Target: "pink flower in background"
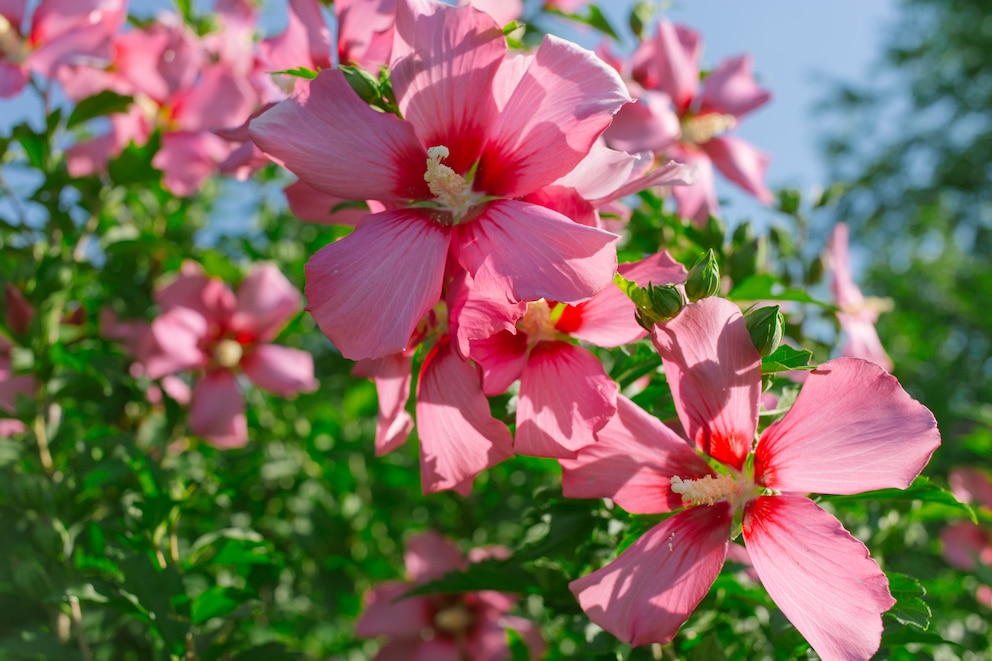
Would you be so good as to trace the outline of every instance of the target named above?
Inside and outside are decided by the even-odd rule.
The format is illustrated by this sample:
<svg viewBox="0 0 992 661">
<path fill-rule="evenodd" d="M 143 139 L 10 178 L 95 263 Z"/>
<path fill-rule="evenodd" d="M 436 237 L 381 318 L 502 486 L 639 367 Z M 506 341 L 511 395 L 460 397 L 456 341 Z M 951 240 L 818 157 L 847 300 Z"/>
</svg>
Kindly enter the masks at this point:
<svg viewBox="0 0 992 661">
<path fill-rule="evenodd" d="M 392 48 L 397 0 L 337 0 L 333 6 L 338 23 L 338 60 L 343 65 L 359 65 L 369 71 L 375 72 L 380 68 L 389 64 Z"/>
<path fill-rule="evenodd" d="M 599 358 L 587 349 L 573 343 L 573 338 L 603 347 L 615 347 L 641 339 L 647 334 L 635 320 L 635 306 L 618 287 L 610 286 L 588 301 L 575 305 L 556 304 L 541 300 L 529 303 L 523 316 L 514 327 L 470 342 L 469 354 L 483 368 L 483 392 L 490 396 L 502 393 L 516 380 L 520 379 L 520 391 L 517 405 L 514 450 L 517 454 L 546 457 L 574 457 L 576 451 L 594 441 L 594 435 L 616 412 L 617 385 L 606 372 Z M 621 265 L 620 272 L 629 279 L 657 285 L 683 282 L 687 271 L 665 251 L 638 263 Z"/>
<path fill-rule="evenodd" d="M 880 313 L 891 309 L 892 303 L 888 299 L 865 298 L 854 280 L 851 270 L 847 224 L 838 223 L 832 231 L 829 248 L 826 259 L 833 277 L 832 287 L 836 304 L 840 309 L 836 315 L 847 340 L 841 349 L 841 355 L 865 359 L 877 363 L 888 371 L 892 371 L 893 363 L 881 343 L 875 325 Z"/>
<path fill-rule="evenodd" d="M 632 58 L 631 94 L 639 100 L 623 107 L 605 136 L 610 146 L 632 153 L 646 151 L 663 154 L 666 158 L 696 166 L 698 179 L 695 185 L 673 189 L 681 216 L 702 225 L 708 217 L 719 213 L 713 171 L 714 166 L 727 178 L 765 203 L 772 203 L 773 197 L 763 182 L 769 158 L 746 142 L 728 133 L 744 116 L 767 102 L 771 94 L 754 83 L 750 58 L 746 55 L 723 61 L 700 84 L 699 55 L 701 47 L 699 34 L 661 19 L 654 39 L 642 42 Z"/>
<path fill-rule="evenodd" d="M 220 448 L 240 447 L 247 442 L 247 432 L 243 399 L 235 370 L 242 372 L 256 386 L 280 396 L 289 396 L 316 388 L 311 354 L 271 343 L 281 329 L 301 308 L 301 295 L 272 264 L 257 265 L 234 294 L 222 281 L 206 276 L 199 265 L 187 261 L 177 279 L 156 293 L 156 299 L 163 313 L 151 323 L 149 333 L 137 353 L 148 377 L 155 379 L 183 371 L 194 370 L 197 375 L 190 402 L 190 430 Z"/>
<path fill-rule="evenodd" d="M 126 0 L 42 0 L 34 10 L 27 33 L 22 32 L 29 0 L 8 0 L 0 4 L 0 98 L 12 97 L 20 92 L 33 72 L 48 78 L 54 76 L 60 66 L 85 62 L 108 61 L 111 57 L 111 41 L 126 17 Z"/>
<path fill-rule="evenodd" d="M 707 592 L 723 565 L 735 521 L 741 521 L 744 541 L 756 574 L 774 601 L 823 659 L 868 659 L 878 648 L 882 629 L 881 614 L 894 604 L 884 575 L 861 542 L 849 535 L 840 522 L 802 494 L 851 494 L 874 489 L 907 487 L 923 468 L 940 441 L 933 415 L 904 391 L 895 379 L 873 363 L 847 357 L 827 362 L 809 374 L 792 409 L 765 430 L 753 449 L 762 379 L 760 361 L 737 305 L 723 299 L 709 298 L 687 305 L 675 319 L 655 327 L 653 338 L 662 358 L 680 421 L 688 442 L 628 400 L 618 397 L 618 413 L 574 459 L 562 461 L 564 494 L 569 497 L 609 497 L 630 513 L 648 514 L 681 510 L 646 533 L 609 565 L 573 582 L 570 587 L 591 620 L 630 644 L 668 643 Z M 696 453 L 697 449 L 721 465 L 716 470 Z"/>
<path fill-rule="evenodd" d="M 251 136 L 262 149 L 314 188 L 343 199 L 380 200 L 389 210 L 365 217 L 351 234 L 321 249 L 307 265 L 307 308 L 342 354 L 352 359 L 373 358 L 403 352 L 418 321 L 439 301 L 448 263 L 466 269 L 477 284 L 515 302 L 545 298 L 565 302 L 584 301 L 609 284 L 616 267 L 615 235 L 578 224 L 556 211 L 518 199 L 551 183 L 568 173 L 585 157 L 618 108 L 628 100 L 622 80 L 591 53 L 551 36 L 531 55 L 507 59 L 506 39 L 492 18 L 474 8 L 411 0 L 398 4 L 390 71 L 395 98 L 405 119 L 375 111 L 356 96 L 340 71 L 325 71 L 291 98 L 251 121 Z"/>
<path fill-rule="evenodd" d="M 381 636 L 387 639 L 374 658 L 379 661 L 499 661 L 511 658 L 506 631 L 511 629 L 519 633 L 529 648 L 531 658 L 541 658 L 545 646 L 538 627 L 529 620 L 507 614 L 517 601 L 516 596 L 495 591 L 402 596 L 417 586 L 439 579 L 449 572 L 465 570 L 470 564 L 484 559 L 506 557 L 508 551 L 501 547 L 473 549 L 466 558 L 454 544 L 437 533 L 428 531 L 412 537 L 407 541 L 404 557 L 409 582 L 396 581 L 384 583 L 366 594 L 364 610 L 355 627 L 356 636 L 368 638 Z"/>
<path fill-rule="evenodd" d="M 941 548 L 945 560 L 952 566 L 965 571 L 974 572 L 979 565 L 992 569 L 992 532 L 986 527 L 967 521 L 960 521 L 946 526 L 940 534 Z M 958 468 L 951 471 L 949 478 L 950 487 L 956 498 L 961 502 L 992 511 L 992 481 L 984 470 L 972 468 Z M 977 586 L 976 599 L 984 605 L 992 607 L 992 586 L 984 584 Z"/>
<path fill-rule="evenodd" d="M 13 345 L 0 333 L 0 414 L 16 414 L 16 403 L 19 396 L 32 396 L 36 386 L 34 377 L 23 374 L 15 374 L 12 363 L 12 355 Z M 19 289 L 7 281 L 4 285 L 4 301 L 6 325 L 14 336 L 22 336 L 27 333 L 34 315 L 34 310 Z M 20 420 L 0 417 L 0 438 L 26 431 L 26 427 Z"/>
</svg>

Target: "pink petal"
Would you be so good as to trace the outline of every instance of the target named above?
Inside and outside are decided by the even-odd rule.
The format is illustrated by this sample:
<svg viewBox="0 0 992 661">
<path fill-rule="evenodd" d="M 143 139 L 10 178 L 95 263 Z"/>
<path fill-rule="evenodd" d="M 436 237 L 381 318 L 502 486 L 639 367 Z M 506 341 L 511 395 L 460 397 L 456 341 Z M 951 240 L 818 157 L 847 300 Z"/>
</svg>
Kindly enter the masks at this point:
<svg viewBox="0 0 992 661">
<path fill-rule="evenodd" d="M 992 509 L 992 482 L 987 474 L 983 469 L 973 468 L 955 468 L 950 471 L 948 478 L 950 488 L 955 497 L 963 503 L 974 504 L 985 508 Z"/>
<path fill-rule="evenodd" d="M 386 454 L 405 442 L 413 426 L 413 420 L 405 408 L 410 392 L 412 358 L 408 353 L 398 353 L 378 359 L 357 361 L 353 369 L 353 374 L 372 379 L 375 384 L 378 396 L 379 417 L 376 431 L 375 446 L 377 456 Z"/>
<path fill-rule="evenodd" d="M 4 287 L 4 297 L 7 326 L 16 336 L 27 332 L 34 316 L 34 310 L 21 291 L 10 282 L 5 282 Z"/>
<path fill-rule="evenodd" d="M 0 410 L 10 414 L 16 413 L 16 403 L 19 396 L 29 397 L 33 395 L 36 385 L 35 379 L 31 376 L 26 375 L 18 376 L 12 376 L 9 371 L 9 360 L 5 366 L 0 361 Z"/>
<path fill-rule="evenodd" d="M 447 146 L 451 153 L 444 163 L 458 173 L 465 173 L 478 158 L 489 129 L 496 121 L 497 111 L 492 92 L 493 79 L 501 62 L 506 56 L 506 40 L 499 27 L 490 16 L 469 6 L 453 8 L 439 3 L 421 4 L 415 8 L 405 1 L 397 5 L 395 45 L 390 73 L 393 90 L 404 118 L 411 123 L 422 144 L 428 147 Z"/>
<path fill-rule="evenodd" d="M 681 25 L 676 26 L 666 20 L 660 20 L 657 26 L 656 36 L 653 40 L 644 42 L 634 57 L 633 77 L 647 89 L 655 89 L 665 93 L 672 99 L 678 112 L 682 113 L 687 110 L 696 94 L 699 82 L 699 72 L 698 65 L 700 45 L 699 34 Z"/>
<path fill-rule="evenodd" d="M 532 456 L 553 457 L 574 457 L 576 451 L 594 441 L 593 432 L 601 428 L 616 413 L 617 384 L 606 374 L 600 361 L 586 349 L 559 341 L 543 341 L 534 346 L 521 377 L 521 386 L 516 418 L 517 424 L 514 447 L 515 453 Z"/>
<path fill-rule="evenodd" d="M 710 215 L 719 216 L 719 205 L 716 197 L 715 178 L 712 161 L 705 153 L 693 148 L 680 147 L 669 151 L 671 157 L 682 163 L 691 166 L 694 170 L 694 182 L 690 185 L 673 187 L 672 194 L 678 205 L 679 216 L 691 220 L 698 228 L 706 225 Z"/>
<path fill-rule="evenodd" d="M 700 96 L 699 113 L 716 112 L 732 115 L 739 118 L 766 103 L 770 100 L 772 94 L 757 85 L 754 79 L 751 66 L 751 59 L 749 55 L 742 55 L 721 62 L 705 79 Z"/>
<path fill-rule="evenodd" d="M 774 197 L 765 185 L 764 179 L 770 157 L 736 136 L 725 136 L 713 138 L 700 146 L 708 155 L 718 170 L 727 178 L 755 196 L 760 201 L 766 204 L 774 203 Z"/>
<path fill-rule="evenodd" d="M 165 133 L 162 139 L 162 146 L 152 160 L 152 165 L 163 172 L 163 185 L 174 194 L 183 197 L 191 196 L 199 192 L 205 181 L 217 171 L 218 165 L 228 157 L 235 146 L 210 132 L 183 132 Z"/>
<path fill-rule="evenodd" d="M 440 300 L 442 280 L 450 237 L 449 232 L 431 221 L 428 214 L 414 210 L 399 210 L 370 215 L 361 222 L 353 233 L 323 248 L 312 257 L 306 266 L 306 292 L 309 310 L 324 333 L 345 356 L 353 360 L 379 357 L 404 351 L 417 322 Z"/>
<path fill-rule="evenodd" d="M 553 210 L 579 224 L 596 228 L 601 228 L 599 218 L 594 207 L 574 189 L 551 184 L 521 198 L 524 201 Z"/>
<path fill-rule="evenodd" d="M 590 201 L 592 205 L 599 209 L 609 206 L 625 197 L 653 187 L 667 186 L 675 186 L 676 188 L 692 186 L 698 179 L 697 168 L 691 165 L 669 161 L 641 175 L 631 179 L 625 184 L 604 197 L 598 198 Z"/>
<path fill-rule="evenodd" d="M 491 16 L 499 26 L 504 26 L 521 18 L 523 8 L 523 4 L 522 0 L 459 0 L 459 4 L 470 4 L 476 8 L 485 12 Z"/>
<path fill-rule="evenodd" d="M 594 142 L 587 156 L 571 171 L 553 183 L 553 185 L 575 189 L 585 200 L 592 200 L 606 196 L 622 186 L 645 167 L 643 163 L 645 159 L 650 160 L 650 155 L 635 155 L 607 147 L 606 142 L 602 139 Z M 613 127 L 623 112 L 625 105 L 614 118 Z"/>
<path fill-rule="evenodd" d="M 441 342 L 427 357 L 422 368 L 417 390 L 416 417 L 420 432 L 422 489 L 426 493 L 455 488 L 465 495 L 470 492 L 472 480 L 480 472 L 512 456 L 512 437 L 504 424 L 491 416 L 488 401 L 483 394 L 478 368 L 460 359 L 447 342 Z"/>
<path fill-rule="evenodd" d="M 906 488 L 921 471 L 941 441 L 935 419 L 928 409 L 910 397 L 894 377 L 875 364 L 858 359 L 842 358 L 824 363 L 808 375 L 796 401 L 784 418 L 767 428 L 760 439 L 755 456 L 755 473 L 767 487 L 783 491 L 849 494 L 883 488 Z"/>
<path fill-rule="evenodd" d="M 837 223 L 831 233 L 828 253 L 826 257 L 832 276 L 832 289 L 837 306 L 843 309 L 858 309 L 864 305 L 864 298 L 861 291 L 854 280 L 850 260 L 848 226 L 844 223 Z"/>
<path fill-rule="evenodd" d="M 751 340 L 742 315 L 736 305 L 724 299 L 709 297 L 688 305 L 673 320 L 655 326 L 653 340 L 662 357 L 666 375 L 680 419 L 690 440 L 706 454 L 739 470 L 751 446 L 757 424 L 758 399 L 761 389 L 761 373 L 760 358 Z"/>
<path fill-rule="evenodd" d="M 887 580 L 862 543 L 850 535 L 836 518 L 820 509 L 809 499 L 796 496 L 758 497 L 744 512 L 743 531 L 746 547 L 761 582 L 776 604 L 823 659 L 868 659 L 878 650 L 882 630 L 881 614 L 896 603 L 889 593 Z"/>
<path fill-rule="evenodd" d="M 338 45 L 339 61 L 343 64 L 358 64 L 367 70 L 374 71 L 388 64 L 393 43 L 396 0 L 336 0 L 333 6 L 338 23 Z"/>
<path fill-rule="evenodd" d="M 0 438 L 4 438 L 26 432 L 28 428 L 20 420 L 4 418 L 0 418 Z"/>
<path fill-rule="evenodd" d="M 407 583 L 397 582 L 388 582 L 379 585 L 365 594 L 363 611 L 355 626 L 355 635 L 364 638 L 384 636 L 419 638 L 421 630 L 431 625 L 431 606 L 428 596 L 401 597 L 415 587 Z"/>
<path fill-rule="evenodd" d="M 318 384 L 313 375 L 313 356 L 306 351 L 270 344 L 262 344 L 255 346 L 247 351 L 240 362 L 240 367 L 252 382 L 257 386 L 272 393 L 285 397 L 291 396 L 301 392 L 309 392 L 315 390 Z"/>
<path fill-rule="evenodd" d="M 60 65 L 85 63 L 90 64 L 109 63 L 113 56 L 112 39 L 119 29 L 126 15 L 125 0 L 46 0 L 39 5 L 32 20 L 33 26 L 29 41 L 37 47 L 30 53 L 26 63 L 30 69 L 46 77 L 52 77 Z"/>
<path fill-rule="evenodd" d="M 468 566 L 466 557 L 453 542 L 436 532 L 428 530 L 412 537 L 407 540 L 405 548 L 404 558 L 407 574 L 414 583 L 421 584 L 439 579 L 449 572 L 465 570 Z"/>
<path fill-rule="evenodd" d="M 301 86 L 295 94 L 250 122 L 250 135 L 262 151 L 289 169 L 313 187 L 344 199 L 371 199 L 405 201 L 432 197 L 425 179 L 427 153 L 416 137 L 412 125 L 392 115 L 373 110 L 354 93 L 339 70 L 324 70 L 307 85 Z"/>
<path fill-rule="evenodd" d="M 463 267 L 483 286 L 499 287 L 517 302 L 541 299 L 572 303 L 587 299 L 610 284 L 616 268 L 615 243 L 619 237 L 608 232 L 576 224 L 556 212 L 533 204 L 512 200 L 503 200 L 488 204 L 482 216 L 472 222 L 456 226 L 456 256 Z"/>
<path fill-rule="evenodd" d="M 178 130 L 194 132 L 238 126 L 245 122 L 259 102 L 258 96 L 244 77 L 237 75 L 231 67 L 220 63 L 204 67 L 196 84 L 173 98 L 171 102 L 175 104 L 175 111 L 173 119 Z"/>
<path fill-rule="evenodd" d="M 863 314 L 853 315 L 838 312 L 837 317 L 843 331 L 846 335 L 846 341 L 841 348 L 840 355 L 846 357 L 859 358 L 876 363 L 888 371 L 893 370 L 893 363 L 881 342 L 875 326 L 874 319 L 877 315 L 872 311 L 867 316 Z"/>
<path fill-rule="evenodd" d="M 455 346 L 461 358 L 468 358 L 471 341 L 488 338 L 502 331 L 515 332 L 515 323 L 525 315 L 526 304 L 509 300 L 502 290 L 488 290 L 478 285 L 466 271 L 459 271 L 448 286 L 447 293 L 449 334 L 455 339 Z"/>
<path fill-rule="evenodd" d="M 168 374 L 205 365 L 209 358 L 201 346 L 209 331 L 208 321 L 200 313 L 185 307 L 175 307 L 164 312 L 152 322 L 148 336 L 140 346 L 137 357 L 144 364 L 148 378 L 156 379 Z"/>
<path fill-rule="evenodd" d="M 580 450 L 575 459 L 561 459 L 563 494 L 569 498 L 611 498 L 626 511 L 638 514 L 653 514 L 682 508 L 682 496 L 671 491 L 671 478 L 696 479 L 712 474 L 712 470 L 691 448 L 686 442 L 666 426 L 625 397 L 617 396 L 617 414 L 601 429 L 596 432 L 597 442 Z"/>
<path fill-rule="evenodd" d="M 534 55 L 532 61 L 492 128 L 478 167 L 476 188 L 490 194 L 515 197 L 535 191 L 568 173 L 588 154 L 595 141 L 609 125 L 613 116 L 630 98 L 619 75 L 591 52 L 548 34 Z"/>
<path fill-rule="evenodd" d="M 941 530 L 940 537 L 943 558 L 952 566 L 970 572 L 975 570 L 978 564 L 992 564 L 992 535 L 982 527 L 968 522 L 958 522 L 946 526 Z"/>
<path fill-rule="evenodd" d="M 471 342 L 470 354 L 472 359 L 482 367 L 484 393 L 488 396 L 499 395 L 506 391 L 513 382 L 520 378 L 528 359 L 528 336 L 522 332 L 501 331 L 486 338 Z"/>
<path fill-rule="evenodd" d="M 121 74 L 138 90 L 148 95 L 159 104 L 164 104 L 177 92 L 193 85 L 207 57 L 199 38 L 174 15 L 164 14 L 146 29 L 126 31 L 118 37 L 115 46 L 117 57 L 116 65 Z"/>
<path fill-rule="evenodd" d="M 14 30 L 19 32 L 23 24 L 25 13 L 27 8 L 28 0 L 0 0 L 0 15 L 7 19 Z"/>
<path fill-rule="evenodd" d="M 245 446 L 247 439 L 247 427 L 244 409 L 244 401 L 234 373 L 226 369 L 217 369 L 206 374 L 198 380 L 193 389 L 189 418 L 190 430 L 195 434 L 204 438 L 212 445 L 220 449 L 228 449 Z"/>
<path fill-rule="evenodd" d="M 303 221 L 327 224 L 354 225 L 371 212 L 366 204 L 359 203 L 360 207 L 353 207 L 351 203 L 339 197 L 333 196 L 313 188 L 301 180 L 299 180 L 283 189 L 285 194 L 292 214 Z"/>
<path fill-rule="evenodd" d="M 330 31 L 321 13 L 321 6 L 317 0 L 289 0 L 287 27 L 283 32 L 260 43 L 259 48 L 264 59 L 273 70 L 287 70 L 302 67 L 317 69 L 330 67 L 331 41 Z"/>
<path fill-rule="evenodd" d="M 653 527 L 606 567 L 570 583 L 569 587 L 591 620 L 625 642 L 634 646 L 670 642 L 708 591 L 723 565 L 728 546 L 731 521 L 730 508 L 724 501 L 709 507 L 692 507 Z"/>
<path fill-rule="evenodd" d="M 230 326 L 234 332 L 245 335 L 253 341 L 266 342 L 274 338 L 286 323 L 299 312 L 302 306 L 302 296 L 296 287 L 286 278 L 274 263 L 261 263 L 256 265 L 238 288 L 236 293 L 237 305 L 230 321 Z"/>
<path fill-rule="evenodd" d="M 21 92 L 29 80 L 30 75 L 26 68 L 4 61 L 0 61 L 0 98 L 10 98 L 15 96 Z"/>
<path fill-rule="evenodd" d="M 206 275 L 200 265 L 195 262 L 188 260 L 182 264 L 179 275 L 167 285 L 156 290 L 155 301 L 164 312 L 176 307 L 183 307 L 197 312 L 211 323 L 219 324 L 226 321 L 234 311 L 237 303 L 235 295 L 226 284 L 215 278 Z"/>
<path fill-rule="evenodd" d="M 637 101 L 623 105 L 604 135 L 607 141 L 613 148 L 631 153 L 663 151 L 676 142 L 682 133 L 679 117 L 674 111 L 670 97 L 666 94 L 651 90 L 633 93 L 638 96 Z"/>
</svg>

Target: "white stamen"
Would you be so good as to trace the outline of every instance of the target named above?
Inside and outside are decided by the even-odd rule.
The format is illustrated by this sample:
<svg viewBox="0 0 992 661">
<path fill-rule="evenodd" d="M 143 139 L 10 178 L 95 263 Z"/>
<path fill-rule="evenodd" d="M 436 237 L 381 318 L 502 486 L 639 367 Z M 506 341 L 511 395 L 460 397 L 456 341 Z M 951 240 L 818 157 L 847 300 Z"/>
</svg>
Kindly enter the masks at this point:
<svg viewBox="0 0 992 661">
<path fill-rule="evenodd" d="M 558 334 L 551 316 L 551 309 L 547 301 L 542 299 L 528 303 L 524 317 L 517 323 L 517 327 L 528 335 L 530 341 L 535 342 L 540 340 L 553 338 Z"/>
<path fill-rule="evenodd" d="M 217 343 L 213 350 L 212 354 L 215 362 L 222 367 L 232 368 L 238 365 L 243 355 L 243 349 L 241 344 L 234 340 L 230 339 L 224 339 Z"/>
<path fill-rule="evenodd" d="M 677 476 L 671 477 L 671 490 L 676 493 L 681 494 L 684 505 L 711 505 L 736 493 L 739 489 L 739 484 L 735 477 L 725 474 L 715 476 L 709 475 L 696 479 L 683 479 Z"/>
<path fill-rule="evenodd" d="M 707 113 L 705 114 L 691 117 L 682 122 L 682 141 L 696 145 L 701 145 L 736 126 L 737 120 L 732 114 Z"/>
<path fill-rule="evenodd" d="M 472 625 L 474 621 L 474 615 L 462 604 L 457 604 L 438 611 L 434 617 L 434 624 L 436 628 L 447 633 L 456 635 L 465 633 Z"/>
<path fill-rule="evenodd" d="M 450 167 L 440 162 L 451 154 L 449 149 L 442 145 L 432 147 L 428 150 L 427 169 L 424 178 L 428 184 L 431 192 L 442 206 L 451 212 L 456 221 L 460 220 L 477 201 L 479 196 L 472 192 L 470 184 Z"/>
</svg>

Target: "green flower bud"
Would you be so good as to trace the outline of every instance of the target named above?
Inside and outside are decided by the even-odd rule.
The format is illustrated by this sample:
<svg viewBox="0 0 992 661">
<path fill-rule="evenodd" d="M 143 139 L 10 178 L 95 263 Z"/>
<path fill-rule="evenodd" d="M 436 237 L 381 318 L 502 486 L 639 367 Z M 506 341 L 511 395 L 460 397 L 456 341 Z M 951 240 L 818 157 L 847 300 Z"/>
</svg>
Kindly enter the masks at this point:
<svg viewBox="0 0 992 661">
<path fill-rule="evenodd" d="M 761 357 L 766 357 L 772 354 L 779 346 L 782 340 L 784 331 L 784 318 L 780 311 L 778 306 L 768 306 L 751 310 L 745 314 L 745 322 L 751 338 Z"/>
<path fill-rule="evenodd" d="M 380 83 L 375 76 L 364 70 L 354 66 L 348 65 L 339 67 L 349 84 L 358 96 L 364 101 L 369 104 L 375 104 L 381 99 Z"/>
<path fill-rule="evenodd" d="M 720 272 L 716 254 L 710 248 L 706 253 L 700 256 L 689 271 L 685 285 L 686 293 L 690 301 L 695 302 L 702 298 L 716 295 L 720 289 Z"/>
<path fill-rule="evenodd" d="M 640 325 L 650 332 L 655 324 L 664 322 L 677 316 L 685 304 L 683 295 L 679 288 L 672 284 L 654 287 L 650 283 L 646 289 L 641 289 L 643 304 L 635 300 L 637 307 L 635 318 Z"/>
</svg>

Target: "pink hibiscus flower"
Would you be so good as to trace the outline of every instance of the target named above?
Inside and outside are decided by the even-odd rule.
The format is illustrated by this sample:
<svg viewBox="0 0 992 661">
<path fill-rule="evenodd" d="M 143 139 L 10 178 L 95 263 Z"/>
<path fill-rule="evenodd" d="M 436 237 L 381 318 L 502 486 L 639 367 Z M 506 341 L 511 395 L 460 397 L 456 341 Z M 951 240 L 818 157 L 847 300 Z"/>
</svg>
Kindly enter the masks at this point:
<svg viewBox="0 0 992 661">
<path fill-rule="evenodd" d="M 406 544 L 405 561 L 409 582 L 390 582 L 382 584 L 365 595 L 365 608 L 356 625 L 355 632 L 360 637 L 388 637 L 374 658 L 378 661 L 500 661 L 510 658 L 506 630 L 511 628 L 520 634 L 528 647 L 532 658 L 540 658 L 544 651 L 544 643 L 538 628 L 532 621 L 506 613 L 516 604 L 516 596 L 493 591 L 402 597 L 414 587 L 440 578 L 447 572 L 465 570 L 470 563 L 493 557 L 507 557 L 507 549 L 499 547 L 473 549 L 466 558 L 453 543 L 437 533 L 428 531 L 410 538 Z"/>
<path fill-rule="evenodd" d="M 823 659 L 868 659 L 879 647 L 882 625 L 880 614 L 894 605 L 887 580 L 862 543 L 850 535 L 839 521 L 802 494 L 850 494 L 881 488 L 906 488 L 918 474 L 940 442 L 934 416 L 905 392 L 894 378 L 872 362 L 843 358 L 825 363 L 809 374 L 792 409 L 764 431 L 754 447 L 761 379 L 760 361 L 737 306 L 723 299 L 707 298 L 686 306 L 675 319 L 655 327 L 653 338 L 662 358 L 680 421 L 689 442 L 626 399 L 618 398 L 618 414 L 597 434 L 598 442 L 580 450 L 576 459 L 562 461 L 564 494 L 571 497 L 609 497 L 629 512 L 646 514 L 681 510 L 650 530 L 607 566 L 573 582 L 570 587 L 591 620 L 633 645 L 670 641 L 707 592 L 723 565 L 737 521 L 755 572 L 776 604 Z M 721 467 L 715 470 L 695 449 Z"/>
<path fill-rule="evenodd" d="M 945 526 L 940 535 L 942 553 L 948 564 L 959 569 L 972 572 L 979 566 L 992 567 L 992 532 L 986 527 L 966 521 L 961 521 Z M 959 501 L 992 511 L 992 481 L 984 470 L 971 468 L 959 468 L 951 471 L 949 478 L 951 490 Z M 976 599 L 984 605 L 992 607 L 992 586 L 981 584 L 976 591 Z"/>
<path fill-rule="evenodd" d="M 206 276 L 199 265 L 187 261 L 177 279 L 155 295 L 163 313 L 151 323 L 148 335 L 137 353 L 147 376 L 154 379 L 182 371 L 195 370 L 198 376 L 192 392 L 189 424 L 191 431 L 221 448 L 239 447 L 247 442 L 247 431 L 244 406 L 235 368 L 258 387 L 283 397 L 316 388 L 311 355 L 304 351 L 271 344 L 281 328 L 301 307 L 301 295 L 272 264 L 259 264 L 242 283 L 235 294 L 220 280 Z"/>
<path fill-rule="evenodd" d="M 0 98 L 12 97 L 20 92 L 33 72 L 48 78 L 53 77 L 60 66 L 88 61 L 108 61 L 111 57 L 111 41 L 126 16 L 126 0 L 42 0 L 34 11 L 27 34 L 21 30 L 28 7 L 28 0 L 7 0 L 0 4 Z"/>
<path fill-rule="evenodd" d="M 395 99 L 405 119 L 371 109 L 353 92 L 340 71 L 324 71 L 305 88 L 251 122 L 251 136 L 264 152 L 290 169 L 312 187 L 343 199 L 382 201 L 389 210 L 364 217 L 350 235 L 321 249 L 306 266 L 308 307 L 320 327 L 344 355 L 353 359 L 374 358 L 404 351 L 418 321 L 440 300 L 448 263 L 467 269 L 477 285 L 513 301 L 545 299 L 571 303 L 587 299 L 609 284 L 616 268 L 615 235 L 576 223 L 554 210 L 518 199 L 557 180 L 577 166 L 629 96 L 617 74 L 587 50 L 548 36 L 534 54 L 507 59 L 506 38 L 491 17 L 470 7 L 453 7 L 424 0 L 407 0 L 398 4 L 390 73 Z"/>
<path fill-rule="evenodd" d="M 833 230 L 826 259 L 833 276 L 832 287 L 836 303 L 840 309 L 836 316 L 847 339 L 841 350 L 841 355 L 865 359 L 877 363 L 890 372 L 894 364 L 882 345 L 875 326 L 880 313 L 891 309 L 892 303 L 889 299 L 865 298 L 854 280 L 851 269 L 848 238 L 849 232 L 846 224 L 838 223 Z"/>
<path fill-rule="evenodd" d="M 744 116 L 767 102 L 771 94 L 758 86 L 753 79 L 750 57 L 745 55 L 721 62 L 700 84 L 699 55 L 701 47 L 699 34 L 661 19 L 654 39 L 642 43 L 633 56 L 631 92 L 639 101 L 623 107 L 605 136 L 612 147 L 630 152 L 654 152 L 697 167 L 698 183 L 673 190 L 681 216 L 702 224 L 719 212 L 716 196 L 713 165 L 727 178 L 765 203 L 771 203 L 774 198 L 763 182 L 769 158 L 744 140 L 727 134 Z"/>
<path fill-rule="evenodd" d="M 556 304 L 541 300 L 529 303 L 523 316 L 513 328 L 470 342 L 470 355 L 483 369 L 483 392 L 489 396 L 501 394 L 516 380 L 520 379 L 520 392 L 517 406 L 514 451 L 519 454 L 546 457 L 574 457 L 576 451 L 594 441 L 594 432 L 603 427 L 616 411 L 617 385 L 605 371 L 599 359 L 587 349 L 573 343 L 573 338 L 603 347 L 616 347 L 645 337 L 646 331 L 635 321 L 635 306 L 617 286 L 605 289 L 588 301 L 575 305 Z M 686 270 L 665 251 L 641 262 L 621 265 L 620 271 L 627 279 L 658 285 L 685 281 Z"/>
</svg>

